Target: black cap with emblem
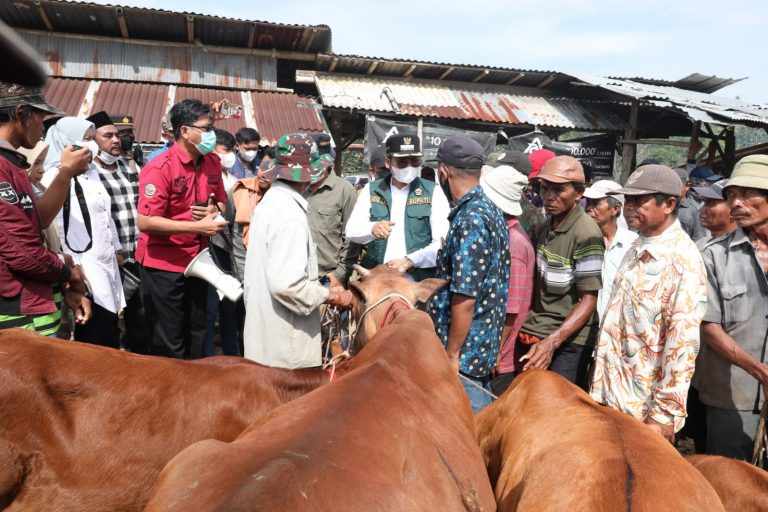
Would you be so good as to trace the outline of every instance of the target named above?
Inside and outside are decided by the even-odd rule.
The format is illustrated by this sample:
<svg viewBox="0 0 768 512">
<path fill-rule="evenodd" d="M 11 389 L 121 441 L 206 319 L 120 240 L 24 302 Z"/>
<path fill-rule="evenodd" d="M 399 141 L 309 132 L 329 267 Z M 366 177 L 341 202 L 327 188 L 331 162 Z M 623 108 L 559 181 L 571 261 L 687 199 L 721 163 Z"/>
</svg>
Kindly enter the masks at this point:
<svg viewBox="0 0 768 512">
<path fill-rule="evenodd" d="M 386 154 L 390 157 L 422 156 L 420 140 L 417 135 L 392 135 L 387 139 L 386 146 Z"/>
</svg>

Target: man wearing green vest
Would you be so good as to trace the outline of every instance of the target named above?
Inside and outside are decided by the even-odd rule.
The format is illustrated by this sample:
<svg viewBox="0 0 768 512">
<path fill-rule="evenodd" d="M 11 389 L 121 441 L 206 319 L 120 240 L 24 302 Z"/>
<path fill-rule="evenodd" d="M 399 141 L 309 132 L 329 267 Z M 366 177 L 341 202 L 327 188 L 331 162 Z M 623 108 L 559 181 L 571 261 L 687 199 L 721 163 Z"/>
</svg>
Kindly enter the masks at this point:
<svg viewBox="0 0 768 512">
<path fill-rule="evenodd" d="M 392 135 L 386 142 L 386 166 L 391 173 L 366 185 L 361 192 L 346 227 L 345 233 L 348 241 L 366 246 L 361 264 L 368 269 L 385 262 L 389 267 L 411 274 L 417 281 L 432 276 L 435 270 L 437 254 L 449 226 L 448 217 L 450 207 L 443 191 L 432 182 L 421 178 L 422 154 L 418 135 Z"/>
</svg>

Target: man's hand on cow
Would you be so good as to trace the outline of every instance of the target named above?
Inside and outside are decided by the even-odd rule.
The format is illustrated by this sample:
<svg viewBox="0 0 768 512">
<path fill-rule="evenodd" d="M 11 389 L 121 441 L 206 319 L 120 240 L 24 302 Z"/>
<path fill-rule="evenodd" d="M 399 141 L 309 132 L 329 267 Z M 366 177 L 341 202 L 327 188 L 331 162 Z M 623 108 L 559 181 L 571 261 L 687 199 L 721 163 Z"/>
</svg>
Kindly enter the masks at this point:
<svg viewBox="0 0 768 512">
<path fill-rule="evenodd" d="M 674 443 L 675 434 L 674 432 L 674 428 L 672 424 L 668 425 L 661 424 L 650 418 L 646 418 L 645 423 L 649 428 L 666 439 L 671 443 Z"/>
<path fill-rule="evenodd" d="M 193 205 L 191 208 L 192 216 L 193 220 L 198 221 L 212 215 L 214 216 L 219 213 L 217 206 L 209 204 L 205 206 Z"/>
<path fill-rule="evenodd" d="M 72 310 L 76 323 L 80 325 L 87 323 L 92 318 L 92 303 L 84 294 L 70 288 L 64 292 L 64 300 L 68 307 Z"/>
<path fill-rule="evenodd" d="M 196 221 L 197 232 L 206 236 L 214 236 L 225 228 L 228 223 L 224 220 L 216 220 L 219 215 L 217 210 L 216 213 L 211 213 Z"/>
<path fill-rule="evenodd" d="M 386 262 L 386 266 L 390 269 L 395 270 L 399 272 L 404 273 L 411 269 L 415 264 L 407 257 L 397 259 Z"/>
<path fill-rule="evenodd" d="M 354 297 L 351 292 L 340 287 L 331 287 L 329 290 L 329 295 L 326 301 L 326 304 L 337 307 L 341 309 L 351 309 L 353 303 Z"/>
<path fill-rule="evenodd" d="M 548 337 L 533 345 L 525 355 L 520 358 L 520 361 L 528 360 L 523 369 L 524 372 L 530 369 L 546 369 L 550 367 L 554 352 L 558 345 L 550 338 Z"/>
<path fill-rule="evenodd" d="M 87 148 L 83 148 L 76 150 L 71 146 L 67 146 L 61 151 L 59 166 L 59 172 L 70 178 L 75 177 L 85 172 L 88 168 L 91 161 L 94 156 Z"/>
<path fill-rule="evenodd" d="M 385 239 L 389 237 L 391 233 L 392 227 L 396 223 L 389 221 L 380 221 L 375 224 L 372 228 L 371 232 L 373 236 L 377 239 Z"/>
</svg>

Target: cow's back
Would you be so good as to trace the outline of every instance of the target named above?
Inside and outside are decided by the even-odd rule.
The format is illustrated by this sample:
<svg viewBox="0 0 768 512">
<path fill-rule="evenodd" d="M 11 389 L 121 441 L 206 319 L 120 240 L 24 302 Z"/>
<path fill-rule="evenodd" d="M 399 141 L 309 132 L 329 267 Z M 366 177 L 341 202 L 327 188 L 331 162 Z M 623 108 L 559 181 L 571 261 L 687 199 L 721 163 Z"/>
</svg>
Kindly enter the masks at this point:
<svg viewBox="0 0 768 512">
<path fill-rule="evenodd" d="M 20 330 L 0 331 L 0 402 L 3 412 L 0 427 L 0 456 L 12 459 L 16 465 L 0 474 L 0 501 L 12 502 L 11 510 L 101 511 L 140 510 L 160 470 L 177 453 L 194 442 L 209 438 L 233 440 L 257 417 L 292 397 L 291 391 L 272 385 L 282 378 L 280 373 L 237 358 L 215 358 L 199 363 L 136 355 L 111 349 L 45 338 Z"/>
<path fill-rule="evenodd" d="M 719 496 L 727 512 L 763 512 L 768 511 L 768 472 L 742 461 L 719 456 L 701 455 L 694 455 L 686 458 L 710 483 Z"/>
<path fill-rule="evenodd" d="M 722 507 L 714 491 L 677 453 L 671 445 L 644 425 L 625 415 L 597 404 L 578 388 L 551 371 L 530 371 L 519 377 L 502 397 L 476 416 L 478 439 L 486 461 L 500 511 L 524 510 L 528 511 L 611 512 L 619 510 L 646 511 L 721 511 Z"/>
<path fill-rule="evenodd" d="M 404 319 L 381 331 L 353 363 L 353 367 L 339 380 L 271 412 L 231 444 L 207 442 L 197 444 L 179 455 L 164 469 L 147 511 L 278 510 L 389 511 L 400 510 L 494 510 L 493 494 L 474 438 L 471 409 L 425 314 L 407 313 Z M 204 486 L 196 486 L 198 480 L 207 482 Z"/>
</svg>

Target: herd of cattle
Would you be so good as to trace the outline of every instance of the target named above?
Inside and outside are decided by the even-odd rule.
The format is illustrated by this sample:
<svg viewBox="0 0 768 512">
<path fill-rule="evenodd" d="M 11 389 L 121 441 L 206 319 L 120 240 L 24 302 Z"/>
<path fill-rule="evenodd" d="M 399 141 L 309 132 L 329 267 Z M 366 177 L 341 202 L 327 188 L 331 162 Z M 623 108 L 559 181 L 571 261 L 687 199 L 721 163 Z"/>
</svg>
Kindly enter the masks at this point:
<svg viewBox="0 0 768 512">
<path fill-rule="evenodd" d="M 336 367 L 332 378 L 321 368 L 292 371 L 269 368 L 237 358 L 219 357 L 190 362 L 143 356 L 83 344 L 56 342 L 19 329 L 0 332 L 0 510 L 69 512 L 186 511 L 513 511 L 737 511 L 768 511 L 768 476 L 760 469 L 734 460 L 703 456 L 682 458 L 668 442 L 632 418 L 596 404 L 585 393 L 550 371 L 531 371 L 523 375 L 495 402 L 475 417 L 428 316 L 411 305 L 426 301 L 445 281 L 414 282 L 379 267 L 352 284 L 358 300 L 352 313 L 359 318 L 366 304 L 383 304 L 364 315 L 355 356 Z"/>
</svg>

